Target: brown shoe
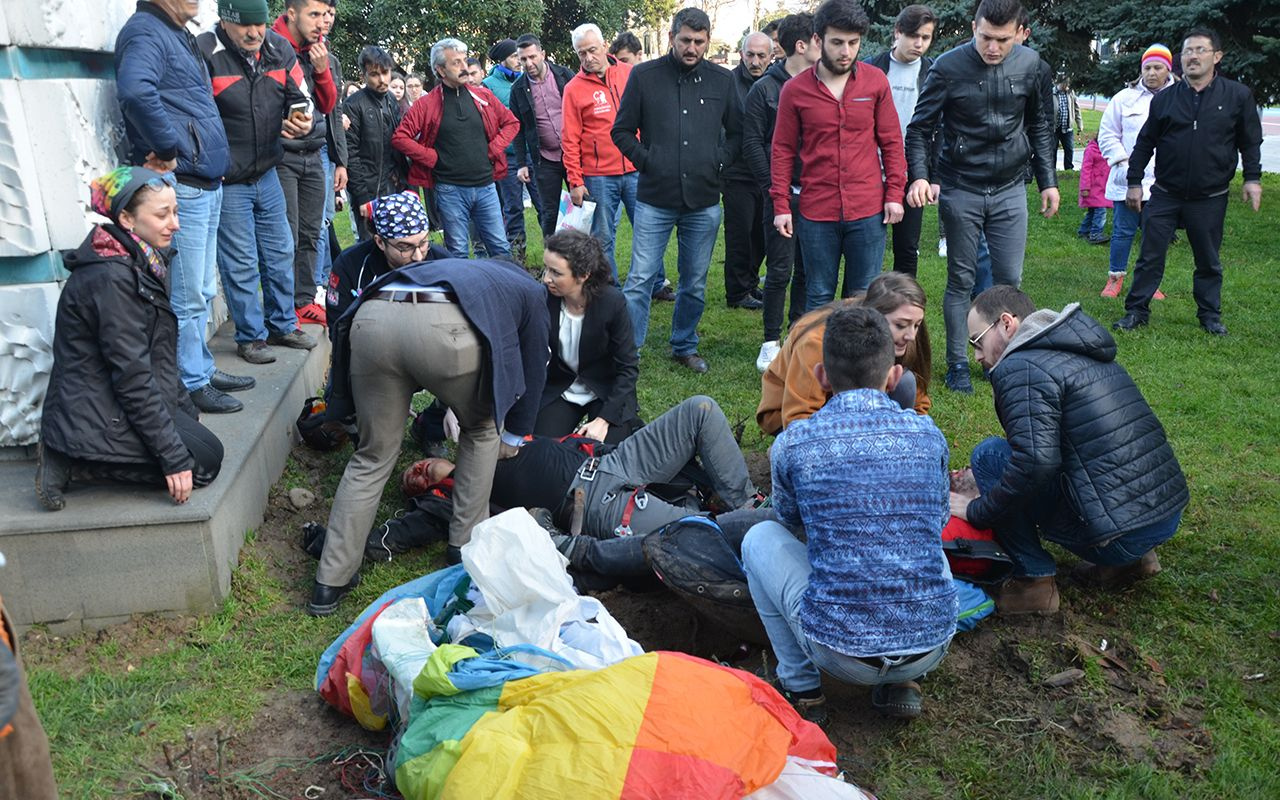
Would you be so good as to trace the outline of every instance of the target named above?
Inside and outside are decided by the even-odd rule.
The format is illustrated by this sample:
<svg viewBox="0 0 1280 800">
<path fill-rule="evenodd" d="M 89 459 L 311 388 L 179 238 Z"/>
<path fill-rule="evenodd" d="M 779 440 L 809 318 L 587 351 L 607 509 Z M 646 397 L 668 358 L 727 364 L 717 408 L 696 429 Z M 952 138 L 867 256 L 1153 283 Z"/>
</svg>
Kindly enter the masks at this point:
<svg viewBox="0 0 1280 800">
<path fill-rule="evenodd" d="M 1152 577 L 1162 570 L 1154 548 L 1145 554 L 1137 561 L 1127 565 L 1117 566 L 1098 565 L 1083 561 L 1072 570 L 1072 578 L 1079 583 L 1100 587 L 1106 589 L 1122 589 L 1137 581 Z"/>
<path fill-rule="evenodd" d="M 265 364 L 272 363 L 277 360 L 264 340 L 258 340 L 237 344 L 237 354 L 246 362 L 254 364 Z"/>
<path fill-rule="evenodd" d="M 1011 578 L 1000 587 L 996 600 L 997 613 L 1007 615 L 1022 615 L 1029 614 L 1048 615 L 1056 613 L 1059 609 L 1059 593 L 1054 576 L 1033 578 Z"/>
<path fill-rule="evenodd" d="M 672 355 L 672 359 L 677 363 L 687 368 L 696 373 L 706 373 L 709 367 L 706 361 L 697 353 L 686 355 Z"/>
</svg>

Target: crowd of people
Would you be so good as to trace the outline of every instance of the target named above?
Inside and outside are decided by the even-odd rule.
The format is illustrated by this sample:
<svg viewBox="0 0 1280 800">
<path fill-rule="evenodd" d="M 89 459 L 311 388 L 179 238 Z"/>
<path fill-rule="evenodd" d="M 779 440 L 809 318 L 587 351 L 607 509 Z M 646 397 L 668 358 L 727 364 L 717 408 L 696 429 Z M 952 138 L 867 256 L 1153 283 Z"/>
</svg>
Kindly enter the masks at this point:
<svg viewBox="0 0 1280 800">
<path fill-rule="evenodd" d="M 644 570 L 639 541 L 691 510 L 648 489 L 688 473 L 740 552 L 751 594 L 778 660 L 779 687 L 811 720 L 823 717 L 820 673 L 871 687 L 874 706 L 907 719 L 921 713 L 920 678 L 942 661 L 955 630 L 956 599 L 939 532 L 951 516 L 993 530 L 1014 564 L 995 601 L 1002 614 L 1053 614 L 1060 605 L 1050 540 L 1081 558 L 1077 579 L 1113 587 L 1159 572 L 1156 548 L 1176 533 L 1189 490 L 1161 424 L 1122 365 L 1111 333 L 1077 306 L 1040 311 L 1021 289 L 1032 178 L 1046 217 L 1060 208 L 1055 142 L 1065 145 L 1068 170 L 1080 116 L 1073 93 L 1025 41 L 1030 24 L 1018 0 L 981 0 L 972 19 L 973 38 L 930 60 L 938 16 L 923 4 L 901 10 L 887 52 L 858 61 L 871 21 L 854 0 L 831 0 L 745 36 L 732 72 L 707 60 L 712 23 L 697 7 L 673 15 L 669 52 L 647 60 L 630 33 L 611 41 L 591 22 L 571 31 L 578 69 L 553 62 L 533 32 L 480 48 L 449 36 L 430 47 L 430 76 L 399 73 L 389 52 L 372 44 L 359 53 L 360 88 L 346 87 L 327 38 L 337 13 L 333 0 L 289 0 L 273 22 L 265 0 L 220 0 L 214 29 L 192 36 L 193 1 L 143 0 L 120 34 L 114 59 L 131 161 L 93 183 L 93 207 L 105 218 L 67 258 L 35 484 L 42 505 L 57 510 L 71 481 L 107 479 L 165 486 L 178 504 L 218 475 L 223 451 L 197 415 L 236 412 L 255 379 L 216 369 L 204 335 L 219 276 L 243 361 L 270 363 L 275 347 L 314 348 L 313 323 L 334 344 L 325 415 L 350 427 L 357 444 L 333 499 L 308 613 L 331 615 L 356 584 L 383 489 L 400 455 L 412 395 L 427 389 L 443 422 L 423 444 L 438 457 L 446 433 L 458 443 L 454 460 L 433 459 L 425 469 L 452 497 L 445 558 L 452 564 L 492 505 L 546 508 L 541 519 L 576 571 L 614 577 Z M 1221 336 L 1222 224 L 1237 157 L 1243 157 L 1245 199 L 1258 209 L 1260 125 L 1249 89 L 1215 72 L 1222 54 L 1217 34 L 1197 27 L 1183 37 L 1178 80 L 1172 51 L 1157 43 L 1142 53 L 1140 78 L 1113 97 L 1084 159 L 1090 208 L 1114 210 L 1106 297 L 1119 297 L 1136 231 L 1145 231 L 1119 332 L 1147 324 L 1174 231 L 1182 226 L 1196 258 L 1194 292 L 1202 328 Z M 712 397 L 694 396 L 646 423 L 636 393 L 653 300 L 672 300 L 671 359 L 698 374 L 711 368 L 699 348 L 707 275 L 723 217 L 727 304 L 762 314 L 760 430 L 773 438 L 771 499 L 756 491 L 723 413 Z M 944 387 L 972 393 L 970 348 L 992 388 L 1003 436 L 986 440 L 972 453 L 972 480 L 952 480 L 947 441 L 929 416 L 933 370 L 924 291 L 915 279 L 924 207 L 936 204 L 947 238 Z M 541 282 L 523 270 L 525 191 L 536 208 L 544 253 Z M 339 251 L 330 225 L 345 191 L 360 241 Z M 555 229 L 562 204 L 596 203 L 589 233 Z M 619 275 L 616 232 L 624 208 L 633 226 L 628 273 Z M 677 252 L 673 292 L 663 258 L 674 230 Z M 891 230 L 893 272 L 881 273 Z"/>
</svg>

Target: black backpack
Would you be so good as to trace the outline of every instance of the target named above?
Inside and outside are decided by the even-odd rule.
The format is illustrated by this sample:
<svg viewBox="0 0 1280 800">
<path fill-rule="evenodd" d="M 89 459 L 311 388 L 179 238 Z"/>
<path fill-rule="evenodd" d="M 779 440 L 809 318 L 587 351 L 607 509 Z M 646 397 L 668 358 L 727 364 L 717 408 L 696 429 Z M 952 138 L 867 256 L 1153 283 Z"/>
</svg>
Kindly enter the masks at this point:
<svg viewBox="0 0 1280 800">
<path fill-rule="evenodd" d="M 716 522 L 704 516 L 691 515 L 672 522 L 647 537 L 642 545 L 646 560 L 664 585 L 679 597 L 692 605 L 701 615 L 745 641 L 767 646 L 769 642 L 749 591 L 746 577 L 738 555 Z"/>
</svg>

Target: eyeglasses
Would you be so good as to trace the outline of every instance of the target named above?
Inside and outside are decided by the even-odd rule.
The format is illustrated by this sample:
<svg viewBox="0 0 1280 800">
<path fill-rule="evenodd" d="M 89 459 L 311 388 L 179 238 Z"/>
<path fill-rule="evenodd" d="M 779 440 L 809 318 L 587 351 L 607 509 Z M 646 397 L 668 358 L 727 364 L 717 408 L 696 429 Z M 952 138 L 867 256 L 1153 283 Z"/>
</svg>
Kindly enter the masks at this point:
<svg viewBox="0 0 1280 800">
<path fill-rule="evenodd" d="M 386 243 L 398 253 L 405 256 L 412 256 L 422 252 L 426 252 L 430 246 L 429 238 L 417 243 L 394 241 Z"/>
<path fill-rule="evenodd" d="M 982 332 L 975 336 L 968 339 L 969 344 L 976 350 L 981 348 L 981 340 L 999 321 L 999 317 L 997 319 L 987 326 Z"/>
<path fill-rule="evenodd" d="M 1201 56 L 1217 52 L 1217 50 L 1212 47 L 1197 46 L 1184 48 L 1181 52 L 1182 55 L 1187 56 Z"/>
</svg>

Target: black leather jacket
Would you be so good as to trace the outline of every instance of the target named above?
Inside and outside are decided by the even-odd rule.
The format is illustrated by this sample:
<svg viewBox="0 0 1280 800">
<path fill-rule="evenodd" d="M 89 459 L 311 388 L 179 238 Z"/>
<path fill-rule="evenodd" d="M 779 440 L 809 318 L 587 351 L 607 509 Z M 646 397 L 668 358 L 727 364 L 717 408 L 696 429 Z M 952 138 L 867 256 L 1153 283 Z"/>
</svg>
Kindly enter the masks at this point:
<svg viewBox="0 0 1280 800">
<path fill-rule="evenodd" d="M 348 189 L 353 205 L 358 206 L 375 198 L 403 190 L 406 186 L 407 169 L 403 157 L 391 146 L 390 139 L 401 120 L 401 113 L 390 91 L 379 94 L 367 87 L 355 93 L 339 106 L 347 115 L 351 124 L 345 132 L 347 147 Z"/>
<path fill-rule="evenodd" d="M 1017 508 L 1035 509 L 1045 538 L 1056 541 L 1071 540 L 1091 547 L 1123 534 L 1167 519 L 1188 504 L 1188 486 L 1162 426 L 1127 371 L 1115 362 L 1116 342 L 1103 327 L 1073 304 L 1061 312 L 1039 311 L 1029 317 L 990 374 L 998 416 L 1013 453 L 997 487 L 968 505 L 968 521 L 980 528 L 992 527 L 1002 516 Z M 1034 332 L 1028 321 L 1043 329 Z"/>
<path fill-rule="evenodd" d="M 1052 80 L 1036 52 L 1018 44 L 1000 65 L 987 65 L 970 40 L 937 58 L 930 69 L 906 135 L 909 181 L 925 178 L 932 182 L 981 193 L 1001 190 L 1022 181 L 1033 150 L 1036 156 L 1033 168 L 1040 190 L 1056 187 L 1055 154 L 1052 133 Z M 936 168 L 930 170 L 930 149 L 936 132 L 940 139 Z"/>
</svg>

